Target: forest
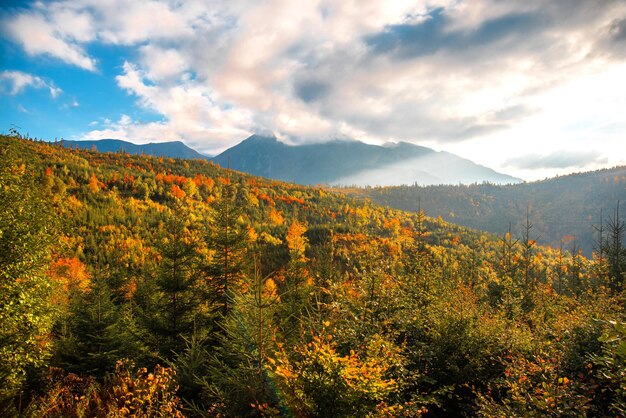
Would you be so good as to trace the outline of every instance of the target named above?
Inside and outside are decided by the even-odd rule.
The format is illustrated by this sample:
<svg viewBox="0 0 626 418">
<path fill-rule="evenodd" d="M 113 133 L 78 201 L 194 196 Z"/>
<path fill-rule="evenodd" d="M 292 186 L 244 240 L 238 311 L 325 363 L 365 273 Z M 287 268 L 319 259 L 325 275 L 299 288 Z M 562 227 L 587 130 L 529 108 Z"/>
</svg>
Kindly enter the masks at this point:
<svg viewBox="0 0 626 418">
<path fill-rule="evenodd" d="M 14 135 L 0 136 L 0 416 L 27 417 L 430 417 L 459 416 L 500 417 L 625 416 L 626 410 L 625 226 L 617 201 L 597 202 L 610 208 L 600 225 L 592 255 L 585 257 L 575 239 L 555 248 L 538 245 L 535 223 L 523 212 L 520 230 L 499 235 L 478 231 L 426 216 L 423 211 L 403 212 L 319 187 L 300 186 L 246 175 L 200 160 L 173 159 L 63 148 L 59 145 Z"/>
<path fill-rule="evenodd" d="M 597 245 L 599 230 L 615 209 L 618 201 L 626 202 L 626 165 L 584 173 L 577 173 L 538 181 L 504 185 L 488 184 L 420 186 L 416 184 L 409 186 L 357 188 L 343 188 L 339 190 L 348 195 L 370 199 L 376 203 L 403 210 L 417 212 L 422 210 L 428 215 L 435 217 L 439 216 L 450 222 L 485 231 L 500 234 L 509 230 L 517 234 L 522 233 L 525 227 L 527 210 L 539 243 L 558 247 L 562 244 L 567 246 L 574 238 L 586 256 L 590 258 Z"/>
</svg>

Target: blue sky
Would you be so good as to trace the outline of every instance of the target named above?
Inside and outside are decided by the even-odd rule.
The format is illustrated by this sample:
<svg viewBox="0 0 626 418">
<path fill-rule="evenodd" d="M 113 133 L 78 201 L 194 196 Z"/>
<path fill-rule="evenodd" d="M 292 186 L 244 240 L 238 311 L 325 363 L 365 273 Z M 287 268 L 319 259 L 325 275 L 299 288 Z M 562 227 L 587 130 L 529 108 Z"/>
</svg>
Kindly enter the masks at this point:
<svg viewBox="0 0 626 418">
<path fill-rule="evenodd" d="M 530 180 L 626 163 L 626 2 L 606 0 L 526 0 L 436 0 L 432 1 L 332 0 L 186 0 L 63 0 L 2 3 L 0 42 L 0 132 L 16 126 L 22 133 L 45 139 L 82 139 L 119 138 L 139 143 L 180 140 L 204 153 L 215 154 L 254 133 L 272 132 L 287 143 L 319 142 L 335 138 L 353 138 L 372 143 L 406 141 L 455 153 L 498 170 Z"/>
</svg>

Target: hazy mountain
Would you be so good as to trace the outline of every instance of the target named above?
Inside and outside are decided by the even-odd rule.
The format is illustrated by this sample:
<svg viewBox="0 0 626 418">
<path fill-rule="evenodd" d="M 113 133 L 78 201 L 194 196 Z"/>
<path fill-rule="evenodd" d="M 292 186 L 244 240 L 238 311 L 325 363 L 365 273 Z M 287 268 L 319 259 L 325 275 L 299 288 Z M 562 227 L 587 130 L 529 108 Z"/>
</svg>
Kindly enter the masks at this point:
<svg viewBox="0 0 626 418">
<path fill-rule="evenodd" d="M 431 149 L 407 143 L 389 144 L 382 146 L 372 145 L 357 141 L 337 140 L 324 143 L 292 146 L 283 143 L 272 137 L 253 135 L 237 145 L 216 156 L 213 161 L 223 166 L 229 164 L 232 169 L 264 177 L 302 184 L 313 184 L 322 183 L 367 186 L 365 185 L 434 184 L 450 184 L 482 182 L 503 183 L 519 182 L 519 179 L 506 175 L 446 152 L 437 152 Z"/>
<path fill-rule="evenodd" d="M 123 151 L 129 154 L 134 154 L 139 155 L 143 154 L 153 156 L 162 157 L 192 159 L 206 159 L 211 158 L 199 153 L 193 149 L 187 146 L 181 141 L 164 142 L 160 143 L 138 144 L 116 139 L 104 139 L 100 140 L 95 140 L 73 141 L 65 140 L 61 141 L 62 145 L 68 148 L 77 148 L 90 149 L 94 148 L 101 152 L 116 152 Z"/>
<path fill-rule="evenodd" d="M 436 217 L 465 226 L 502 235 L 511 227 L 513 235 L 520 238 L 526 222 L 526 210 L 529 209 L 529 220 L 532 225 L 531 238 L 541 243 L 558 247 L 563 240 L 566 249 L 571 249 L 575 242 L 589 257 L 599 236 L 594 226 L 599 227 L 601 214 L 605 223 L 621 200 L 623 208 L 626 198 L 626 166 L 597 171 L 562 176 L 542 181 L 499 186 L 486 184 L 463 186 L 406 186 L 363 189 L 344 189 L 346 193 L 370 198 L 374 202 L 409 211 L 416 211 L 421 207 L 429 216 Z"/>
</svg>

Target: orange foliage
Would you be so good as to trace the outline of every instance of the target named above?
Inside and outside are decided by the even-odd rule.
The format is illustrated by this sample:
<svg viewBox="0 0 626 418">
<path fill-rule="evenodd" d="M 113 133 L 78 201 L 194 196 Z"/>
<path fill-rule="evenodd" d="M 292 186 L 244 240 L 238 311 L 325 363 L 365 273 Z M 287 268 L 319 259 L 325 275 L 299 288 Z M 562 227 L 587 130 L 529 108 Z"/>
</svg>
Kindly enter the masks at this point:
<svg viewBox="0 0 626 418">
<path fill-rule="evenodd" d="M 124 173 L 123 183 L 133 185 L 135 181 L 135 177 L 132 175 L 127 174 L 129 173 Z"/>
<path fill-rule="evenodd" d="M 73 195 L 69 195 L 66 200 L 67 203 L 70 209 L 77 209 L 83 206 L 83 203 L 76 198 L 77 197 Z"/>
<path fill-rule="evenodd" d="M 271 208 L 268 217 L 271 223 L 278 226 L 284 224 L 285 220 L 284 216 L 283 216 L 281 211 L 277 211 L 273 208 Z"/>
<path fill-rule="evenodd" d="M 291 196 L 280 196 L 282 197 L 277 197 L 277 200 L 280 200 L 288 204 L 292 204 L 297 203 L 303 206 L 305 205 L 305 203 L 304 199 Z"/>
<path fill-rule="evenodd" d="M 51 263 L 48 273 L 52 281 L 58 284 L 63 294 L 63 299 L 67 299 L 67 294 L 71 291 L 78 291 L 82 293 L 88 290 L 90 285 L 90 278 L 85 266 L 78 258 L 74 257 L 70 258 L 61 258 Z"/>
<path fill-rule="evenodd" d="M 104 184 L 99 181 L 95 173 L 93 173 L 90 179 L 89 186 L 90 192 L 94 193 L 98 192 L 101 188 L 104 188 Z"/>
<path fill-rule="evenodd" d="M 389 232 L 392 236 L 396 236 L 399 234 L 400 230 L 401 227 L 400 222 L 397 218 L 392 218 L 390 219 L 385 219 L 383 225 L 385 229 L 389 230 Z"/>
<path fill-rule="evenodd" d="M 186 195 L 186 194 L 178 185 L 174 184 L 172 184 L 171 191 L 173 196 L 180 199 L 184 198 Z"/>
<path fill-rule="evenodd" d="M 201 174 L 196 174 L 196 175 L 193 180 L 194 183 L 199 187 L 203 185 L 207 187 L 208 190 L 212 190 L 214 186 L 215 183 L 213 179 L 209 177 L 207 177 Z"/>
<path fill-rule="evenodd" d="M 257 195 L 257 198 L 266 202 L 271 206 L 275 206 L 275 201 L 269 196 L 265 194 L 261 193 Z"/>
<path fill-rule="evenodd" d="M 248 239 L 251 242 L 256 242 L 258 239 L 258 235 L 255 230 L 252 226 L 249 226 L 247 231 Z"/>
<path fill-rule="evenodd" d="M 186 177 L 178 175 L 174 175 L 170 173 L 166 175 L 162 173 L 158 173 L 155 177 L 156 181 L 159 182 L 167 184 L 175 184 L 180 185 L 184 184 L 188 180 Z"/>
</svg>

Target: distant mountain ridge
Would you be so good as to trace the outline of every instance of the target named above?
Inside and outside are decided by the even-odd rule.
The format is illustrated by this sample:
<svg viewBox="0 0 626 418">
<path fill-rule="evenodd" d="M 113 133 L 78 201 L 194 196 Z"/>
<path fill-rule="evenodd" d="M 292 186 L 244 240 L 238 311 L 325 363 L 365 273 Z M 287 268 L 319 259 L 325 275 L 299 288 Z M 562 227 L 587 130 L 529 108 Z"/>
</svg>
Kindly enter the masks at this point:
<svg viewBox="0 0 626 418">
<path fill-rule="evenodd" d="M 245 140 L 215 157 L 213 161 L 223 166 L 229 164 L 232 169 L 259 176 L 300 184 L 339 184 L 364 186 L 414 184 L 447 184 L 492 182 L 493 183 L 515 183 L 521 180 L 501 173 L 446 152 L 437 152 L 429 148 L 403 142 L 381 146 L 350 140 L 336 140 L 324 143 L 290 146 L 270 136 L 253 135 Z"/>
<path fill-rule="evenodd" d="M 126 141 L 115 139 L 103 139 L 101 140 L 84 140 L 78 141 L 62 140 L 61 145 L 68 148 L 75 148 L 90 149 L 94 148 L 101 152 L 116 152 L 123 151 L 129 154 L 139 155 L 143 154 L 159 157 L 191 159 L 208 159 L 212 157 L 204 155 L 189 147 L 180 141 L 165 142 L 159 143 L 136 144 Z"/>
<path fill-rule="evenodd" d="M 192 159 L 208 159 L 222 166 L 254 175 L 303 185 L 318 184 L 369 186 L 458 184 L 487 183 L 505 184 L 521 182 L 520 180 L 447 152 L 438 152 L 433 149 L 403 142 L 382 145 L 373 145 L 353 140 L 335 140 L 323 143 L 298 145 L 294 146 L 285 144 L 273 136 L 253 135 L 213 158 L 202 154 L 179 141 L 143 144 L 136 144 L 126 141 L 114 139 L 76 141 L 61 140 L 62 146 L 97 150 L 101 152 L 125 152 L 131 154 L 142 154 L 160 157 Z"/>
</svg>

